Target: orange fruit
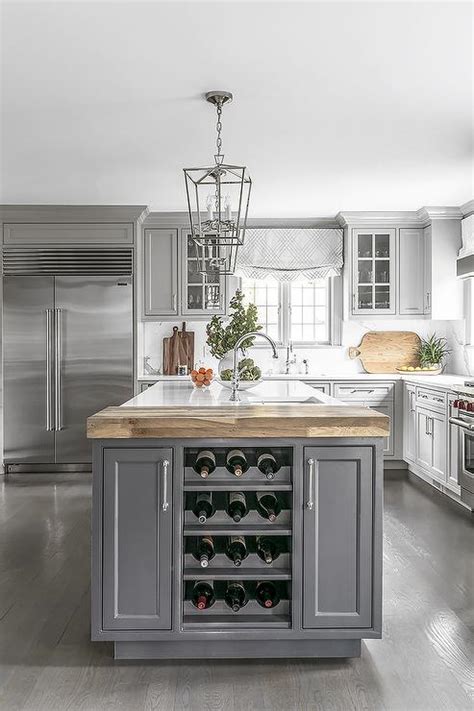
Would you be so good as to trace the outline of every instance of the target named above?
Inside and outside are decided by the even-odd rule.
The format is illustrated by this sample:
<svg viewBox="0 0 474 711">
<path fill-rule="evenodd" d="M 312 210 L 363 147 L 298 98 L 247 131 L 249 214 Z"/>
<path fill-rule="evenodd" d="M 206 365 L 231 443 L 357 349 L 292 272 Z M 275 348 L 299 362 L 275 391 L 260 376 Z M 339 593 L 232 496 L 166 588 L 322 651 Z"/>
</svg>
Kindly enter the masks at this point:
<svg viewBox="0 0 474 711">
<path fill-rule="evenodd" d="M 193 378 L 197 375 L 198 371 L 194 369 L 191 372 L 191 377 L 193 377 Z"/>
<path fill-rule="evenodd" d="M 206 373 L 211 375 L 213 374 L 213 370 L 212 368 L 208 368 L 206 371 Z"/>
<path fill-rule="evenodd" d="M 197 381 L 195 383 L 196 387 L 200 387 L 199 388 L 203 387 L 203 382 Z"/>
<path fill-rule="evenodd" d="M 205 378 L 204 374 L 200 372 L 199 372 L 196 377 L 196 381 L 201 382 L 203 382 Z"/>
<path fill-rule="evenodd" d="M 198 372 L 201 374 L 205 374 L 206 372 L 206 368 L 202 367 L 200 367 Z"/>
<path fill-rule="evenodd" d="M 205 386 L 210 385 L 211 381 L 210 379 L 205 378 L 203 382 Z"/>
</svg>

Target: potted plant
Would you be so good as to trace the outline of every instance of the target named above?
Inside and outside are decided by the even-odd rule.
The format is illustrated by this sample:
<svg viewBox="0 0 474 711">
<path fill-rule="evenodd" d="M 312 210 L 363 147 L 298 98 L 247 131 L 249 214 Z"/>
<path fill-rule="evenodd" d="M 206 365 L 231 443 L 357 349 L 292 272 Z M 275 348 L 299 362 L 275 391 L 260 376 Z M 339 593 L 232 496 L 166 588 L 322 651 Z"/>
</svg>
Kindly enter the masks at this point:
<svg viewBox="0 0 474 711">
<path fill-rule="evenodd" d="M 219 360 L 218 372 L 222 381 L 230 382 L 233 375 L 233 350 L 237 341 L 248 332 L 261 330 L 262 326 L 258 322 L 258 314 L 257 307 L 252 303 L 244 305 L 244 294 L 238 289 L 230 302 L 229 312 L 230 316 L 227 324 L 225 325 L 222 317 L 214 315 L 206 327 L 207 341 L 211 354 Z M 248 382 L 248 386 L 256 384 L 261 379 L 261 370 L 255 364 L 252 358 L 245 357 L 245 351 L 253 345 L 254 339 L 250 338 L 243 342 L 241 347 L 242 357 L 238 364 L 240 378 L 243 384 Z"/>
<path fill-rule="evenodd" d="M 433 333 L 428 339 L 421 339 L 421 343 L 417 355 L 422 370 L 429 371 L 435 373 L 439 373 L 443 370 L 445 357 L 450 353 L 450 351 L 447 346 L 447 341 L 445 337 L 437 337 L 436 333 Z"/>
</svg>

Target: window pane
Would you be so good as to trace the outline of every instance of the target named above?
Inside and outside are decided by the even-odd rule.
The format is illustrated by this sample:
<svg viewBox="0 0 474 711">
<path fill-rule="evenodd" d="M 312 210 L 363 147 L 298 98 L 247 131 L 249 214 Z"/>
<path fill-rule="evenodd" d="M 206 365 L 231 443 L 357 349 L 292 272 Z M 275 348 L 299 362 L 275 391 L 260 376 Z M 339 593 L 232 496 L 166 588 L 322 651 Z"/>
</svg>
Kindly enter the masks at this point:
<svg viewBox="0 0 474 711">
<path fill-rule="evenodd" d="M 330 279 L 320 279 L 315 281 L 299 280 L 291 283 L 290 290 L 291 313 L 290 318 L 290 338 L 295 341 L 300 341 L 310 343 L 329 343 L 329 300 L 328 296 Z"/>
<path fill-rule="evenodd" d="M 280 296 L 280 290 L 278 282 L 272 278 L 268 278 L 264 280 L 257 280 L 242 278 L 242 290 L 244 294 L 244 304 L 253 303 L 257 305 L 259 322 L 265 332 L 277 341 L 281 340 L 279 318 Z"/>
</svg>

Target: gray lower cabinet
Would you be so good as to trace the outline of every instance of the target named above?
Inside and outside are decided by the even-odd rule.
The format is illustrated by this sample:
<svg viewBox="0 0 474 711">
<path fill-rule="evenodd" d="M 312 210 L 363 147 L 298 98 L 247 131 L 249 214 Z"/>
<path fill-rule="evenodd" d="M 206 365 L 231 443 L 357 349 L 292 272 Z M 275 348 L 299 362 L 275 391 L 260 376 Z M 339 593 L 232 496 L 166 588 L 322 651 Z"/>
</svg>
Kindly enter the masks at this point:
<svg viewBox="0 0 474 711">
<path fill-rule="evenodd" d="M 403 413 L 403 418 L 404 424 L 403 433 L 404 459 L 409 462 L 413 463 L 416 459 L 416 444 L 417 440 L 416 435 L 417 420 L 416 409 L 416 395 L 415 386 L 408 384 L 404 385 Z"/>
<path fill-rule="evenodd" d="M 417 456 L 416 463 L 420 466 L 429 471 L 430 476 L 435 479 L 442 482 L 446 482 L 447 452 L 447 442 L 446 419 L 444 415 L 436 411 L 417 406 L 417 423 L 416 427 L 417 443 Z"/>
<path fill-rule="evenodd" d="M 130 448 L 106 448 L 104 452 L 103 519 L 103 629 L 108 630 L 160 630 L 171 629 L 172 511 L 172 503 L 170 499 L 172 488 L 172 448 Z"/>
<path fill-rule="evenodd" d="M 372 626 L 373 494 L 374 479 L 373 456 L 371 447 L 305 447 L 305 461 L 303 515 L 303 628 L 367 628 Z"/>
</svg>

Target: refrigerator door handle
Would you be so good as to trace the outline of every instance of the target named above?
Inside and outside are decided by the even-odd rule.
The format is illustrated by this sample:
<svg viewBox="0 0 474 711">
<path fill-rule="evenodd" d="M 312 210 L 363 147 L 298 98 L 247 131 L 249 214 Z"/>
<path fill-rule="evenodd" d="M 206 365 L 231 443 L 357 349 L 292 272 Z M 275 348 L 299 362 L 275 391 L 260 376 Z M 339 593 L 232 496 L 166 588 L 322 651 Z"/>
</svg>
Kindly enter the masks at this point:
<svg viewBox="0 0 474 711">
<path fill-rule="evenodd" d="M 62 396 L 61 373 L 61 364 L 62 330 L 62 325 L 61 321 L 62 317 L 62 309 L 57 308 L 55 310 L 55 431 L 60 431 L 62 428 Z"/>
<path fill-rule="evenodd" d="M 46 431 L 54 431 L 53 416 L 53 368 L 52 364 L 53 358 L 53 335 L 54 331 L 53 326 L 53 309 L 46 309 Z"/>
</svg>

